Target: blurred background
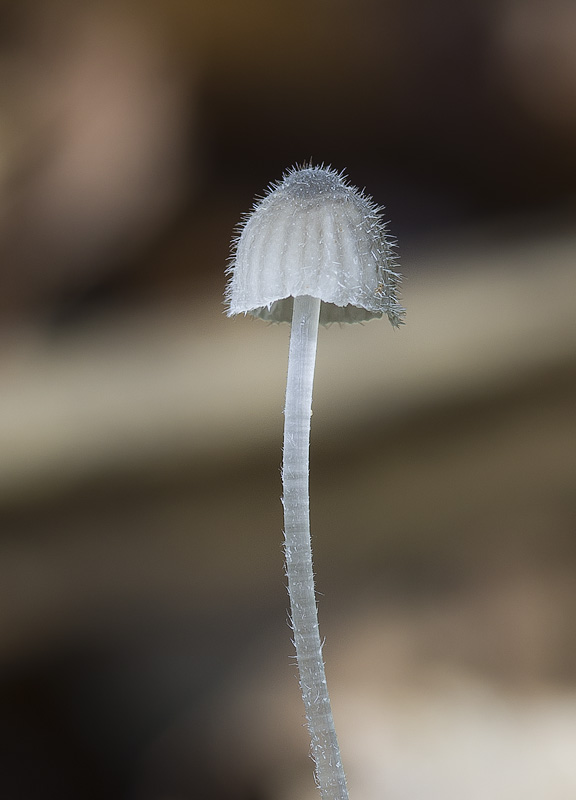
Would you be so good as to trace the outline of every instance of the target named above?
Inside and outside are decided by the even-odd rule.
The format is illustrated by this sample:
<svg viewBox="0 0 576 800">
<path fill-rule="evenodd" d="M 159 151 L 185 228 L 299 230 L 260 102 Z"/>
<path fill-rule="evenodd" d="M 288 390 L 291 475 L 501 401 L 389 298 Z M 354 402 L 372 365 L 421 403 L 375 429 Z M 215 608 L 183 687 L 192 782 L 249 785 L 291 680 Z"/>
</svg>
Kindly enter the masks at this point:
<svg viewBox="0 0 576 800">
<path fill-rule="evenodd" d="M 268 184 L 297 162 L 330 163 L 384 205 L 399 244 L 408 324 L 396 333 L 384 323 L 321 330 L 314 406 L 311 485 L 314 544 L 325 656 L 339 733 L 353 800 L 565 800 L 576 797 L 576 538 L 576 6 L 566 0 L 278 0 L 0 1 L 0 794 L 7 800 L 189 800 L 309 800 L 316 796 L 290 641 L 281 549 L 280 458 L 288 327 L 223 316 L 224 269 L 234 226 Z"/>
</svg>

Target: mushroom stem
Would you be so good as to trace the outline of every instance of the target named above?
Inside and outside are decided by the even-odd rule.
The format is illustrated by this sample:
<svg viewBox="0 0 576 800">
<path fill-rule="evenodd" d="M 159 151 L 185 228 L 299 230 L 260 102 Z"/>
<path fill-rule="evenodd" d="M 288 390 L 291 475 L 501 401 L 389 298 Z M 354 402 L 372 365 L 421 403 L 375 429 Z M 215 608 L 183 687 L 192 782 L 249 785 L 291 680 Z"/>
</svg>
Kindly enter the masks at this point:
<svg viewBox="0 0 576 800">
<path fill-rule="evenodd" d="M 282 469 L 286 568 L 291 608 L 291 617 L 301 688 L 311 740 L 311 749 L 316 768 L 316 779 L 323 800 L 348 800 L 348 795 L 326 682 L 319 631 L 312 560 L 309 514 L 309 450 L 312 394 L 321 300 L 308 296 L 296 296 L 294 301 L 289 353 L 285 413 L 283 464 Z"/>
</svg>

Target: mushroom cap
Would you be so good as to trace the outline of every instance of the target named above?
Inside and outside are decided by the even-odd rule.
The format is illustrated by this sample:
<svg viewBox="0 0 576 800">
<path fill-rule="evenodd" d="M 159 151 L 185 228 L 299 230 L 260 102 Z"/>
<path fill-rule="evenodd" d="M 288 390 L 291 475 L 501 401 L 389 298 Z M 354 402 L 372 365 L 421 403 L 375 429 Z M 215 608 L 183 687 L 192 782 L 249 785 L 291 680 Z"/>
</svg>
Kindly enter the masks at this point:
<svg viewBox="0 0 576 800">
<path fill-rule="evenodd" d="M 240 227 L 228 270 L 229 278 L 226 294 L 228 316 L 244 313 L 275 322 L 291 321 L 293 297 L 307 295 L 321 299 L 320 323 L 359 322 L 386 315 L 394 326 L 401 324 L 404 311 L 398 303 L 397 288 L 400 278 L 395 270 L 394 245 L 387 233 L 381 208 L 362 192 L 351 186 L 343 175 L 329 168 L 309 166 L 288 171 L 253 208 Z"/>
</svg>

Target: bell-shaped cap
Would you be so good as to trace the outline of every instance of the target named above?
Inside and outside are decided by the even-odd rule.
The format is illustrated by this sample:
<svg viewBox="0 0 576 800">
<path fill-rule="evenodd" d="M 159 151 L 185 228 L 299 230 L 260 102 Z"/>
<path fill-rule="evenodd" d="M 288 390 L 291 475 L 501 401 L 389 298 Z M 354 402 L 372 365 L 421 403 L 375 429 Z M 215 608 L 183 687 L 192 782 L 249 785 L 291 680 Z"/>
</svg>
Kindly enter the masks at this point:
<svg viewBox="0 0 576 800">
<path fill-rule="evenodd" d="M 254 208 L 243 224 L 234 245 L 226 294 L 229 315 L 249 313 L 256 317 L 276 322 L 291 321 L 293 297 L 308 295 L 322 300 L 320 315 L 320 323 L 363 321 L 386 314 L 394 326 L 401 324 L 404 311 L 398 303 L 397 287 L 400 277 L 394 270 L 395 258 L 382 216 L 382 209 L 363 193 L 350 186 L 342 174 L 323 166 L 290 170 Z"/>
</svg>

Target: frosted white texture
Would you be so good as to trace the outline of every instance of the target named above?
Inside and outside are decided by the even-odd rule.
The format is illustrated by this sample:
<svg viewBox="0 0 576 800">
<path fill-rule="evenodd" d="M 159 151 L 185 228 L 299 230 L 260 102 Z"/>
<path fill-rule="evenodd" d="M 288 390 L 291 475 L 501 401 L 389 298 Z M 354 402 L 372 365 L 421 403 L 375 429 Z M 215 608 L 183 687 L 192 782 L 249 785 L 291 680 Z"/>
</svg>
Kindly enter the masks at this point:
<svg viewBox="0 0 576 800">
<path fill-rule="evenodd" d="M 249 313 L 259 318 L 279 322 L 292 320 L 293 297 L 307 295 L 321 300 L 320 323 L 363 321 L 386 314 L 394 326 L 400 324 L 403 312 L 397 301 L 398 274 L 394 270 L 394 256 L 382 217 L 382 210 L 361 192 L 349 185 L 343 175 L 323 166 L 290 170 L 255 207 L 244 223 L 235 244 L 227 290 L 228 314 Z"/>
</svg>

